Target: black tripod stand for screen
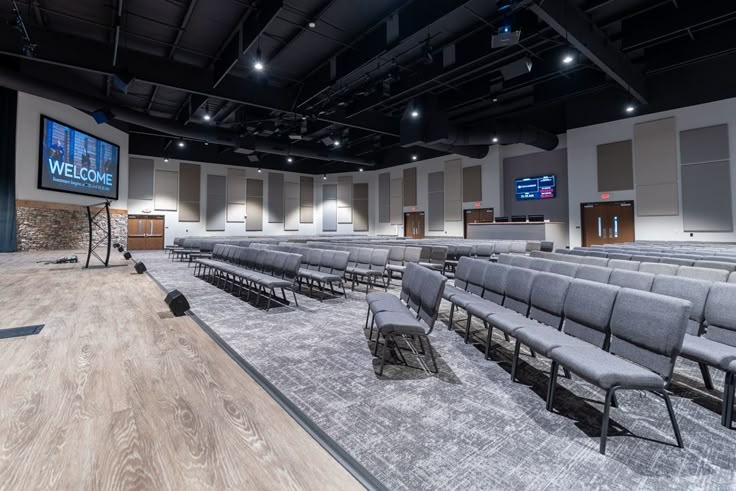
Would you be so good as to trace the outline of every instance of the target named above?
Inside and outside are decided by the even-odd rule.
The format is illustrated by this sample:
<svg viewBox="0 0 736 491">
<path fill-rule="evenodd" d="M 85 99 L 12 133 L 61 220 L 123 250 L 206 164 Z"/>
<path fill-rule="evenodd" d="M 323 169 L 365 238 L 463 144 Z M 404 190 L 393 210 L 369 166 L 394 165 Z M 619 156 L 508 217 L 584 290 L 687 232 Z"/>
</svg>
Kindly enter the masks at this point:
<svg viewBox="0 0 736 491">
<path fill-rule="evenodd" d="M 109 262 L 111 243 L 111 221 L 109 205 L 110 201 L 87 206 L 87 212 L 89 227 L 89 242 L 88 253 L 85 268 L 89 267 L 90 258 L 93 256 L 100 260 L 106 268 Z M 104 245 L 106 245 L 106 252 L 104 260 L 97 252 L 96 250 Z M 99 230 L 100 234 L 97 238 L 94 237 L 93 230 Z M 100 223 L 106 216 L 106 224 Z M 93 213 L 92 208 L 101 207 Z M 104 210 L 105 215 L 100 216 Z"/>
</svg>

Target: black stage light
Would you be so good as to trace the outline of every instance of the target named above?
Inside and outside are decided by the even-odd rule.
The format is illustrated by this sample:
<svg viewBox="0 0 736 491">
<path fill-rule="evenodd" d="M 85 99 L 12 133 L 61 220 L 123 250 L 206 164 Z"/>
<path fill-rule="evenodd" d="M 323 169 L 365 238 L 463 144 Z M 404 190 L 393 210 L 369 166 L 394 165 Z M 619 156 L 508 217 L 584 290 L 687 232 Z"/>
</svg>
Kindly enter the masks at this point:
<svg viewBox="0 0 736 491">
<path fill-rule="evenodd" d="M 184 295 L 180 292 L 175 289 L 167 293 L 165 300 L 171 311 L 176 317 L 184 315 L 188 311 L 190 307 L 188 302 Z"/>
<path fill-rule="evenodd" d="M 91 113 L 91 115 L 98 124 L 102 124 L 107 123 L 115 118 L 114 113 L 110 110 L 105 108 L 101 108 L 96 110 Z"/>
<path fill-rule="evenodd" d="M 501 67 L 500 70 L 504 79 L 507 80 L 520 76 L 528 74 L 532 68 L 532 61 L 529 57 L 525 57 L 508 64 Z"/>
<path fill-rule="evenodd" d="M 132 259 L 132 254 L 131 256 L 130 252 L 126 251 L 123 255 L 126 260 L 128 260 Z"/>
</svg>

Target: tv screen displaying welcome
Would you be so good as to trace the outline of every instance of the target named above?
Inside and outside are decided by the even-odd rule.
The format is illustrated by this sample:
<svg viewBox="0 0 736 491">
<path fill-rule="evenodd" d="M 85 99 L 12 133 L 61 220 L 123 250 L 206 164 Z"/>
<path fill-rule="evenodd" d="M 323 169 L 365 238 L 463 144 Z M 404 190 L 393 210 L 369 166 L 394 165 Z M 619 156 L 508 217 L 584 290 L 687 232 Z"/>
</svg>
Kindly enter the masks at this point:
<svg viewBox="0 0 736 491">
<path fill-rule="evenodd" d="M 41 116 L 41 131 L 39 173 L 38 187 L 42 189 L 113 199 L 118 198 L 119 146 L 86 133 L 75 128 L 45 116 Z"/>
<path fill-rule="evenodd" d="M 553 174 L 547 176 L 528 177 L 515 180 L 515 188 L 516 200 L 524 200 L 547 199 L 556 197 L 556 178 Z"/>
</svg>

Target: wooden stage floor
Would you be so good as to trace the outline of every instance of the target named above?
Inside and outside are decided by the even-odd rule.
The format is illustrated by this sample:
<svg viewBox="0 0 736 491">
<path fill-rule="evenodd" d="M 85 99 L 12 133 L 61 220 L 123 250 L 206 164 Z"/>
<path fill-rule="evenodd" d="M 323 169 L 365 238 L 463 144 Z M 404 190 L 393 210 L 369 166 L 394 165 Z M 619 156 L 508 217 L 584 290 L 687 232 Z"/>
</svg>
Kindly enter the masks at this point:
<svg viewBox="0 0 736 491">
<path fill-rule="evenodd" d="M 63 252 L 37 254 L 0 254 L 0 328 L 46 324 L 39 335 L 0 339 L 0 489 L 341 489 L 362 489 L 358 482 L 292 419 L 253 379 L 231 360 L 190 317 L 172 318 L 157 285 L 146 275 L 135 275 L 130 264 L 116 263 L 115 267 L 84 270 L 80 265 L 38 265 L 34 261 L 63 256 Z"/>
</svg>

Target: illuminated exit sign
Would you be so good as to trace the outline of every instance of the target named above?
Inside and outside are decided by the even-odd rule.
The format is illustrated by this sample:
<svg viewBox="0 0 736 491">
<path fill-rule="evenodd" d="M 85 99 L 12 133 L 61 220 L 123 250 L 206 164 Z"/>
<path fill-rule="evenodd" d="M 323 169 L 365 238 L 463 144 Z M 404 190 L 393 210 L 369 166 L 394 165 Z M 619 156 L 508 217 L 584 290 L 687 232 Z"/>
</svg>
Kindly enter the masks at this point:
<svg viewBox="0 0 736 491">
<path fill-rule="evenodd" d="M 601 195 L 601 199 L 606 200 L 606 199 L 610 199 L 611 195 L 608 193 L 602 193 Z"/>
<path fill-rule="evenodd" d="M 476 207 L 480 207 L 481 203 L 479 202 L 475 202 L 474 205 Z"/>
</svg>

